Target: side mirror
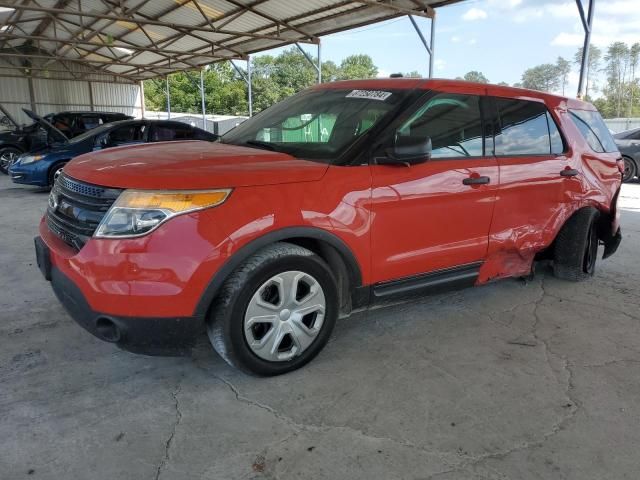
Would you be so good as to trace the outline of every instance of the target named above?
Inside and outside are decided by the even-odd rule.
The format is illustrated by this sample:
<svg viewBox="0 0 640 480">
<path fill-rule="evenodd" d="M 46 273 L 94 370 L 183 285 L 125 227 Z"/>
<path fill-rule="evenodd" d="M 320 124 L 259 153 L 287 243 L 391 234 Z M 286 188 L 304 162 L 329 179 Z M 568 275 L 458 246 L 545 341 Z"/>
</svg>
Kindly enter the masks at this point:
<svg viewBox="0 0 640 480">
<path fill-rule="evenodd" d="M 408 166 L 423 163 L 427 161 L 431 158 L 432 146 L 432 142 L 430 137 L 407 136 L 397 136 L 393 147 L 386 150 L 386 157 L 376 158 L 376 163 L 384 165 L 403 165 Z"/>
</svg>

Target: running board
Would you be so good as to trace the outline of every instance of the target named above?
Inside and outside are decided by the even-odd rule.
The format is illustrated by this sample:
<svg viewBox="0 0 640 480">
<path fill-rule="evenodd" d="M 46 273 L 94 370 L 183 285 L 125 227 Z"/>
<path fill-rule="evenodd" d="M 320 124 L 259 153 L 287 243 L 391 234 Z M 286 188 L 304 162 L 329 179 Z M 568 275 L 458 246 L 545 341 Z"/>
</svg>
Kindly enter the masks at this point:
<svg viewBox="0 0 640 480">
<path fill-rule="evenodd" d="M 436 292 L 446 290 L 464 288 L 474 285 L 478 277 L 482 262 L 476 262 L 474 263 L 437 271 L 426 274 L 380 283 L 373 286 L 373 299 L 381 299 L 397 295 L 401 296 L 407 294 L 423 290 Z"/>
</svg>

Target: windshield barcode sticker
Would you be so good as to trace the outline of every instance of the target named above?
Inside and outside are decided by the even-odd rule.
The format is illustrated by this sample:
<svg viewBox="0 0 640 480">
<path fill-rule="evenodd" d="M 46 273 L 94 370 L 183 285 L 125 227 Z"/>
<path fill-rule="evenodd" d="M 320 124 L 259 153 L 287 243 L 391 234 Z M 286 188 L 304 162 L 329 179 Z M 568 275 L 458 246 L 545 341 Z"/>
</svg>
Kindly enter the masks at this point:
<svg viewBox="0 0 640 480">
<path fill-rule="evenodd" d="M 390 92 L 381 91 L 359 90 L 354 90 L 347 94 L 345 98 L 360 98 L 364 99 L 384 101 L 393 94 Z"/>
</svg>

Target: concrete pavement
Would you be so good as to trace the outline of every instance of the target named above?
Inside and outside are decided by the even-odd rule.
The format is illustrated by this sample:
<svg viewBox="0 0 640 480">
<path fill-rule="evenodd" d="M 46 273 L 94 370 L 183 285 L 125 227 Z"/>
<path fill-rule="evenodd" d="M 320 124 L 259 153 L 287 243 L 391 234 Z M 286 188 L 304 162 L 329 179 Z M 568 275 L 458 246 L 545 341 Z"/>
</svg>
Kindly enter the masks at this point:
<svg viewBox="0 0 640 480">
<path fill-rule="evenodd" d="M 615 480 L 639 478 L 640 462 L 640 184 L 625 185 L 622 196 L 624 239 L 618 254 L 601 263 L 594 279 L 577 284 L 557 280 L 548 272 L 542 272 L 530 283 L 512 280 L 373 310 L 339 322 L 329 346 L 306 368 L 281 377 L 264 379 L 248 377 L 227 366 L 203 339 L 191 358 L 144 357 L 124 352 L 89 335 L 68 317 L 35 266 L 32 240 L 48 194 L 12 185 L 6 176 L 0 176 L 0 198 L 0 478 L 81 479 L 441 479 L 536 479 Z"/>
</svg>

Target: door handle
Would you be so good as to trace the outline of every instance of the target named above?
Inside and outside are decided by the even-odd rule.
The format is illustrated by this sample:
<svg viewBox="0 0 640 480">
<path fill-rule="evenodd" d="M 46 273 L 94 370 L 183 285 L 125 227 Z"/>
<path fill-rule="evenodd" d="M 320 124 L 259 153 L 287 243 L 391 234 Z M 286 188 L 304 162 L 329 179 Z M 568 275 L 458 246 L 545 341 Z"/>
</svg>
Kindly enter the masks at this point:
<svg viewBox="0 0 640 480">
<path fill-rule="evenodd" d="M 480 185 L 489 184 L 490 182 L 490 177 L 486 176 L 472 176 L 474 177 L 470 177 L 463 179 L 462 183 L 465 185 Z"/>
<path fill-rule="evenodd" d="M 560 174 L 561 176 L 566 177 L 574 177 L 578 175 L 579 175 L 580 172 L 578 170 L 574 169 L 565 169 L 560 172 Z"/>
</svg>

